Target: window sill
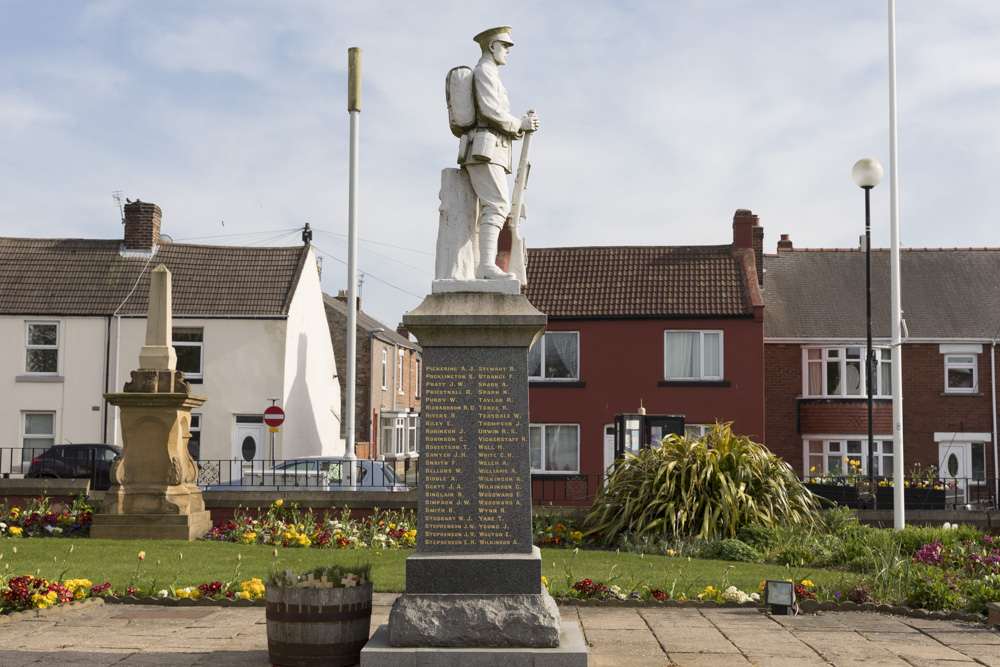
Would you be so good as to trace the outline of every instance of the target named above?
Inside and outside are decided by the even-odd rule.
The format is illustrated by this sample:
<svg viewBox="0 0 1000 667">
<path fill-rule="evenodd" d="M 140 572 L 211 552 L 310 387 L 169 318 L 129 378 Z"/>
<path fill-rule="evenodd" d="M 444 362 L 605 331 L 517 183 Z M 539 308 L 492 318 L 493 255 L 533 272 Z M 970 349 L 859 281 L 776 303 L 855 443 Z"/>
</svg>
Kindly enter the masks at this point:
<svg viewBox="0 0 1000 667">
<path fill-rule="evenodd" d="M 940 396 L 945 397 L 982 397 L 986 395 L 982 392 L 976 392 L 954 391 L 945 391 L 940 393 Z"/>
<path fill-rule="evenodd" d="M 185 377 L 184 380 L 190 384 L 203 384 L 204 381 L 203 378 L 191 378 Z"/>
<path fill-rule="evenodd" d="M 531 477 L 533 481 L 557 481 L 562 480 L 568 477 L 581 475 L 578 471 L 541 471 L 541 472 L 533 470 L 531 473 Z"/>
<path fill-rule="evenodd" d="M 529 380 L 529 388 L 538 388 L 542 387 L 549 388 L 559 387 L 564 388 L 586 388 L 586 382 L 569 380 L 539 380 Z"/>
<path fill-rule="evenodd" d="M 659 387 L 730 387 L 732 382 L 724 380 L 665 380 L 657 382 Z"/>
<path fill-rule="evenodd" d="M 15 377 L 15 382 L 27 382 L 50 383 L 64 383 L 64 377 L 56 375 L 23 375 Z"/>
</svg>

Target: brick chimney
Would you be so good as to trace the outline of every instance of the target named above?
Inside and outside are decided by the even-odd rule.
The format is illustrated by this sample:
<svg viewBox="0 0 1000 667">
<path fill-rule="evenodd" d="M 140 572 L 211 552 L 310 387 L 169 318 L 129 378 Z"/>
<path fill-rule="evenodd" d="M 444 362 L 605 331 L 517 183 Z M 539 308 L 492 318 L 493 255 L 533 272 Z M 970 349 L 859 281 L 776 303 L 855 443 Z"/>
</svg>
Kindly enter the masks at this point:
<svg viewBox="0 0 1000 667">
<path fill-rule="evenodd" d="M 157 205 L 137 200 L 124 206 L 125 225 L 124 238 L 124 246 L 126 250 L 151 251 L 160 241 L 161 210 Z"/>
<path fill-rule="evenodd" d="M 777 249 L 780 253 L 780 251 L 790 251 L 794 248 L 789 234 L 781 234 L 779 242 L 777 244 Z"/>
<path fill-rule="evenodd" d="M 347 303 L 348 295 L 346 290 L 338 290 L 337 300 Z M 356 299 L 356 308 L 359 312 L 361 309 L 361 298 L 359 295 Z"/>
<path fill-rule="evenodd" d="M 738 209 L 734 215 L 733 224 L 733 248 L 744 248 L 753 251 L 756 271 L 759 286 L 763 284 L 763 245 L 764 231 L 759 222 L 759 218 L 748 209 Z"/>
<path fill-rule="evenodd" d="M 408 340 L 410 339 L 410 333 L 407 327 L 401 322 L 397 326 L 396 333 L 404 338 Z"/>
</svg>

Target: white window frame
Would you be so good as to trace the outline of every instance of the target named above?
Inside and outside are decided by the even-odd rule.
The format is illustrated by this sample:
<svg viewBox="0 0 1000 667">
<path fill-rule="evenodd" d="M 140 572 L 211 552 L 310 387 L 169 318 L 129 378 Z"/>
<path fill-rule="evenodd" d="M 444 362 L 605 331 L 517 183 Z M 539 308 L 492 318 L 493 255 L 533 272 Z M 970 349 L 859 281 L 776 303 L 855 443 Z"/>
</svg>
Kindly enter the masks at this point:
<svg viewBox="0 0 1000 667">
<path fill-rule="evenodd" d="M 171 339 L 171 343 L 175 350 L 180 347 L 185 348 L 197 348 L 199 353 L 198 371 L 194 372 L 184 371 L 185 380 L 203 380 L 204 374 L 204 327 L 176 327 L 172 329 Z M 176 341 L 175 336 L 179 333 L 200 333 L 201 337 L 201 341 Z"/>
<path fill-rule="evenodd" d="M 59 322 L 51 321 L 29 321 L 25 323 L 25 340 L 24 369 L 25 375 L 32 376 L 56 376 L 59 374 L 60 362 L 61 327 Z M 28 356 L 31 350 L 54 350 L 56 354 L 55 370 L 51 371 L 29 371 Z M 31 338 L 31 328 L 34 326 L 54 326 L 56 330 L 56 341 L 54 345 L 33 344 L 30 342 Z"/>
<path fill-rule="evenodd" d="M 701 439 L 715 427 L 715 424 L 691 424 L 685 423 L 685 437 L 692 439 Z"/>
<path fill-rule="evenodd" d="M 978 390 L 978 357 L 974 354 L 946 354 L 944 357 L 944 391 L 947 393 L 976 393 Z M 953 369 L 971 369 L 972 383 L 970 387 L 965 387 L 951 386 L 949 379 L 949 372 Z"/>
<path fill-rule="evenodd" d="M 849 434 L 851 435 L 816 435 L 803 437 L 803 477 L 815 477 L 834 472 L 829 465 L 832 459 L 840 459 L 839 470 L 846 475 L 849 467 L 848 459 L 860 460 L 860 471 L 862 475 L 868 476 L 868 446 L 867 435 Z M 874 434 L 873 441 L 875 449 L 876 477 L 892 477 L 893 473 L 892 463 L 894 454 L 892 435 Z M 816 451 L 810 445 L 822 444 Z"/>
<path fill-rule="evenodd" d="M 419 448 L 418 436 L 419 414 L 408 412 L 383 411 L 380 415 L 379 422 L 379 430 L 382 439 L 381 446 L 381 453 L 390 458 L 402 458 L 408 455 L 417 453 Z"/>
<path fill-rule="evenodd" d="M 854 345 L 826 346 L 807 346 L 802 348 L 802 396 L 806 398 L 867 398 L 867 382 L 865 358 L 867 351 L 866 344 Z M 880 398 L 888 398 L 892 397 L 891 384 L 891 347 L 874 347 L 876 373 L 873 397 Z M 857 363 L 860 375 L 858 393 L 847 393 L 847 376 L 848 364 Z M 840 372 L 840 393 L 827 393 L 829 364 L 837 364 Z M 810 365 L 818 366 L 820 370 L 820 393 L 812 393 L 810 386 Z M 848 358 L 848 350 L 859 350 L 860 355 L 856 360 Z M 819 358 L 810 358 L 810 352 L 819 351 Z"/>
<path fill-rule="evenodd" d="M 537 468 L 532 464 L 531 472 L 534 474 L 579 474 L 580 464 L 580 425 L 575 423 L 531 423 L 529 426 L 529 458 L 530 456 L 530 434 L 539 428 L 540 438 L 540 452 L 539 457 L 542 464 L 542 468 Z M 549 469 L 545 467 L 546 458 L 546 444 L 547 440 L 546 433 L 548 429 L 554 427 L 568 427 L 575 428 L 576 432 L 576 451 L 575 464 L 572 470 L 562 469 Z"/>
<path fill-rule="evenodd" d="M 664 379 L 668 381 L 721 381 L 725 378 L 724 359 L 724 330 L 717 330 L 672 329 L 664 331 L 663 346 L 663 359 Z M 699 345 L 698 360 L 698 368 L 695 374 L 690 376 L 684 376 L 670 375 L 668 367 L 669 349 L 668 340 L 671 334 L 691 334 L 697 332 Z M 710 375 L 705 373 L 705 335 L 718 335 L 718 375 Z"/>
<path fill-rule="evenodd" d="M 201 460 L 201 441 L 202 419 L 202 414 L 198 413 L 191 413 L 190 416 L 191 420 L 189 430 L 193 440 L 196 434 L 197 434 L 199 449 L 199 456 L 194 460 L 198 461 Z M 190 438 L 188 442 L 190 444 Z"/>
<path fill-rule="evenodd" d="M 55 445 L 55 433 L 57 424 L 56 411 L 22 411 L 20 422 L 20 439 L 22 450 L 22 466 L 30 465 L 33 458 Z M 51 416 L 51 433 L 28 433 L 28 416 Z M 30 442 L 35 440 L 45 442 Z"/>
<path fill-rule="evenodd" d="M 382 390 L 387 390 L 387 350 L 383 348 L 381 356 L 382 361 L 381 364 L 381 386 Z"/>
<path fill-rule="evenodd" d="M 397 391 L 398 395 L 404 395 L 403 367 L 405 354 L 404 349 L 398 348 L 397 371 L 398 378 L 397 383 Z"/>
<path fill-rule="evenodd" d="M 407 417 L 407 442 L 406 449 L 408 454 L 412 455 L 416 455 L 419 449 L 418 445 L 419 429 L 419 416 L 411 413 Z"/>
<path fill-rule="evenodd" d="M 529 380 L 534 381 L 557 382 L 574 382 L 579 381 L 580 375 L 580 331 L 565 331 L 560 330 L 547 332 L 533 344 L 529 352 L 529 358 L 534 351 L 538 349 L 539 359 L 539 366 L 540 374 L 531 376 L 530 371 L 531 365 L 529 361 Z M 556 335 L 565 335 L 570 336 L 575 339 L 575 358 L 573 362 L 576 370 L 575 374 L 569 377 L 547 377 L 546 372 L 546 351 L 547 347 L 546 340 L 551 340 Z"/>
<path fill-rule="evenodd" d="M 992 443 L 992 434 L 988 432 L 935 432 L 933 437 L 939 448 L 939 460 L 942 447 L 955 449 L 963 453 L 963 464 L 967 469 L 967 477 L 959 478 L 962 484 L 977 485 L 984 485 L 989 479 L 989 472 L 986 468 L 989 458 L 989 450 L 988 443 Z M 972 445 L 980 445 L 982 449 L 983 474 L 981 478 L 974 477 Z M 942 479 L 951 479 L 947 474 L 947 471 L 938 469 L 938 476 Z"/>
</svg>

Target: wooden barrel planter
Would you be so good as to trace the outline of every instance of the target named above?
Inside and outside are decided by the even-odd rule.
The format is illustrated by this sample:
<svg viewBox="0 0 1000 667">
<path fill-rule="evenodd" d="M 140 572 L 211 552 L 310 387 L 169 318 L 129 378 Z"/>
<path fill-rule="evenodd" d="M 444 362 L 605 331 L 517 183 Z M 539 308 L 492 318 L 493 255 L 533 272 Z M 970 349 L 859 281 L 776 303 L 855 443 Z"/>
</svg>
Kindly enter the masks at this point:
<svg viewBox="0 0 1000 667">
<path fill-rule="evenodd" d="M 304 588 L 267 585 L 265 590 L 268 649 L 270 663 L 284 667 L 343 667 L 360 663 L 360 652 L 369 639 L 372 607 L 372 583 L 344 588 Z"/>
</svg>

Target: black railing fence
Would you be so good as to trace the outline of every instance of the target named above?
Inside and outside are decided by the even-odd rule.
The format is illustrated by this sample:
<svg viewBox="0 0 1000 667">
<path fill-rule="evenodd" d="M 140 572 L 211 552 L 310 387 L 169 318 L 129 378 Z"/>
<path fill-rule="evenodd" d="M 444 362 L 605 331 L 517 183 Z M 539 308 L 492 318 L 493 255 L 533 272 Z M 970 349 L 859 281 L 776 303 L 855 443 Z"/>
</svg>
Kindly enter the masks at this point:
<svg viewBox="0 0 1000 667">
<path fill-rule="evenodd" d="M 197 485 L 203 489 L 266 489 L 341 490 L 344 486 L 344 459 L 336 457 L 253 460 L 203 459 L 196 462 L 198 469 Z M 94 489 L 101 482 L 105 489 L 109 481 L 110 462 L 99 458 L 94 451 L 69 459 L 42 456 L 50 448 L 0 448 L 0 477 L 9 479 L 30 478 L 90 478 Z M 419 485 L 419 459 L 406 458 L 395 460 L 355 459 L 355 485 L 362 490 L 404 491 Z"/>
<path fill-rule="evenodd" d="M 950 477 L 904 476 L 904 508 L 916 510 L 925 509 L 969 510 L 997 508 L 997 478 L 985 477 Z M 876 478 L 874 488 L 874 498 L 870 498 L 868 478 L 856 475 L 840 476 L 828 474 L 822 476 L 804 477 L 803 481 L 814 494 L 846 506 L 859 509 L 890 509 L 894 507 L 895 493 L 892 479 Z"/>
</svg>

